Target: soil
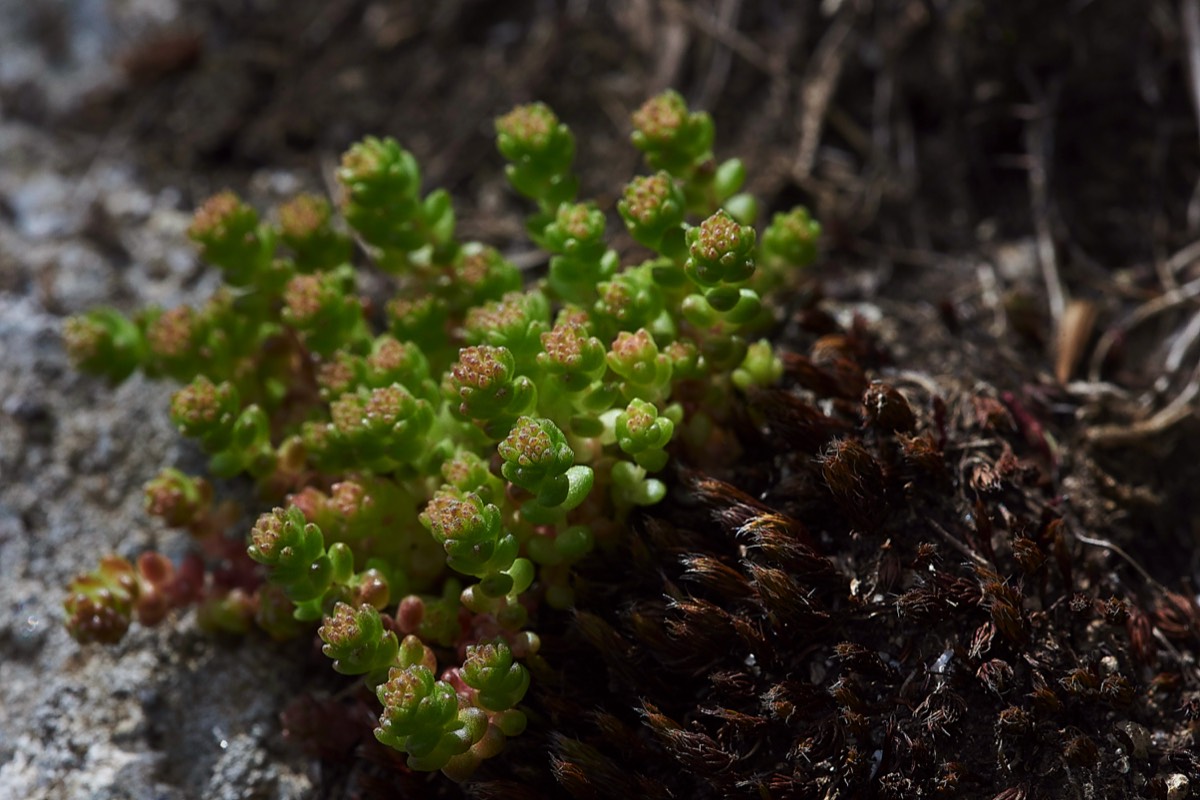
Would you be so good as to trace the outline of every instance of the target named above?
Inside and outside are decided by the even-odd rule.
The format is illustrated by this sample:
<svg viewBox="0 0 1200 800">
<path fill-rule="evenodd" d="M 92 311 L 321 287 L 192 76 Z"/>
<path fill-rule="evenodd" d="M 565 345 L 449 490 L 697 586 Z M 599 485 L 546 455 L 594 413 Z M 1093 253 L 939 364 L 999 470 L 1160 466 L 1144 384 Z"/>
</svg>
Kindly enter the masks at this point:
<svg viewBox="0 0 1200 800">
<path fill-rule="evenodd" d="M 582 194 L 611 210 L 621 181 L 641 166 L 628 140 L 629 116 L 647 96 L 671 86 L 716 118 L 718 156 L 742 156 L 753 191 L 771 211 L 806 203 L 827 231 L 818 276 L 792 299 L 777 338 L 794 353 L 788 386 L 844 424 L 885 464 L 892 445 L 860 424 L 858 407 L 812 376 L 820 335 L 849 336 L 866 377 L 900 385 L 916 406 L 921 431 L 949 425 L 943 444 L 981 442 L 982 464 L 995 468 L 1006 444 L 1038 474 L 985 499 L 1022 517 L 1050 556 L 1049 517 L 1066 520 L 1061 546 L 1076 572 L 1048 578 L 1036 603 L 1126 595 L 1161 639 L 1163 598 L 1178 596 L 1183 623 L 1151 659 L 1120 664 L 1139 688 L 1176 674 L 1172 700 L 1195 698 L 1200 647 L 1197 387 L 1200 203 L 1199 100 L 1188 64 L 1200 51 L 1200 18 L 1193 0 L 1054 4 L 1031 0 L 646 0 L 588 1 L 150 0 L 28 3 L 0 0 L 0 557 L 4 680 L 0 680 L 0 795 L 31 797 L 353 797 L 455 795 L 457 787 L 408 776 L 351 732 L 346 750 L 319 755 L 282 740 L 279 717 L 295 684 L 338 691 L 307 648 L 210 641 L 186 618 L 173 629 L 138 630 L 118 651 L 77 648 L 60 628 L 60 586 L 102 552 L 185 547 L 141 513 L 139 486 L 165 462 L 198 465 L 198 455 L 176 441 L 164 414 L 169 388 L 136 380 L 114 391 L 70 371 L 56 333 L 64 317 L 93 306 L 194 303 L 215 285 L 183 240 L 190 208 L 227 185 L 264 208 L 305 187 L 329 191 L 339 152 L 366 134 L 394 135 L 419 158 L 427 184 L 452 191 L 464 235 L 537 265 L 491 143 L 492 119 L 517 103 L 544 99 L 578 134 Z M 1045 756 L 1039 779 L 981 771 L 945 796 L 1185 797 L 1200 790 L 1191 717 L 1149 695 L 1137 712 L 1073 716 L 1071 725 L 1099 747 L 1098 758 Z M 782 472 L 822 479 L 816 451 L 793 464 L 774 452 L 713 476 L 805 521 L 840 574 L 870 579 L 883 529 L 845 546 L 835 532 L 865 527 L 829 496 L 807 508 L 779 488 Z M 581 725 L 554 739 L 534 732 L 476 793 L 513 797 L 589 789 L 562 777 L 571 763 L 602 768 L 565 742 L 596 735 Z M 541 699 L 547 718 L 604 708 L 647 748 L 630 761 L 677 758 L 643 776 L 666 786 L 688 768 L 651 712 L 596 696 L 594 708 L 557 705 L 562 689 Z M 853 787 L 796 783 L 678 785 L 700 796 L 881 796 L 889 761 Z M 928 669 L 946 645 L 926 640 L 905 652 L 895 630 L 872 627 L 859 643 Z M 1067 646 L 1048 635 L 1029 647 L 1040 664 L 1110 646 L 1084 621 Z M 676 591 L 681 569 L 675 560 L 642 585 L 620 584 L 627 609 Z M 1157 736 L 1134 771 L 1114 772 L 1133 746 L 1109 730 L 1132 716 Z M 631 615 L 580 609 L 628 638 L 650 664 L 667 657 L 631 634 Z M 702 491 L 681 474 L 674 503 L 734 504 L 728 489 Z M 584 650 L 599 628 L 567 618 L 545 622 Z M 978 398 L 997 400 L 1009 422 L 1003 432 L 981 425 Z M 753 571 L 726 548 L 680 533 L 688 547 Z M 859 756 L 868 761 L 888 715 L 867 716 Z M 647 521 L 639 534 L 672 559 L 680 544 Z M 954 472 L 951 511 L 978 499 L 964 473 Z M 1007 570 L 1017 525 L 1009 518 L 994 534 Z M 991 764 L 989 745 L 953 758 L 937 743 L 942 760 Z M 698 715 L 678 722 L 711 736 L 731 730 Z M 990 547 L 967 541 L 949 515 L 950 552 Z M 936 796 L 937 765 L 904 795 Z M 837 661 L 828 651 L 789 656 L 793 667 Z M 746 758 L 753 745 L 736 736 L 719 746 Z M 702 527 L 703 513 L 679 513 L 679 530 Z M 918 556 L 916 539 L 896 548 L 906 566 Z M 662 695 L 677 714 L 685 688 Z M 841 618 L 829 646 L 853 634 Z M 891 683 L 872 684 L 879 703 Z"/>
</svg>

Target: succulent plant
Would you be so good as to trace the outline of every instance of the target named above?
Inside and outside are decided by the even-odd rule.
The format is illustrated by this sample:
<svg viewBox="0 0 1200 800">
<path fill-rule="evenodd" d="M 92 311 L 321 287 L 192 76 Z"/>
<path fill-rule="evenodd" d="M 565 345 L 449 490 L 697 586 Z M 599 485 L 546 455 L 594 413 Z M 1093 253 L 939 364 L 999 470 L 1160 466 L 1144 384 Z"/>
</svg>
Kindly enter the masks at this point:
<svg viewBox="0 0 1200 800">
<path fill-rule="evenodd" d="M 190 235 L 227 283 L 204 307 L 147 311 L 130 319 L 104 308 L 67 322 L 66 343 L 80 367 L 118 382 L 137 370 L 184 384 L 171 401 L 171 421 L 208 454 L 213 476 L 249 476 L 266 506 L 243 544 L 224 537 L 238 512 L 214 501 L 213 483 L 169 468 L 147 488 L 150 512 L 195 535 L 199 551 L 177 569 L 157 555 L 132 564 L 114 556 L 72 584 L 67 604 L 70 630 L 82 641 L 117 641 L 135 618 L 149 625 L 194 602 L 205 626 L 233 632 L 259 626 L 276 639 L 315 629 L 336 671 L 363 676 L 380 704 L 377 739 L 408 754 L 408 767 L 464 778 L 527 726 L 521 703 L 537 679 L 522 661 L 539 658 L 536 630 L 543 609 L 571 606 L 577 567 L 599 542 L 619 540 L 633 510 L 662 500 L 667 484 L 657 476 L 674 457 L 713 448 L 732 423 L 720 396 L 775 383 L 782 369 L 769 344 L 746 345 L 745 336 L 772 318 L 753 284 L 756 262 L 769 263 L 776 274 L 802 269 L 816 255 L 806 211 L 778 220 L 762 241 L 754 233 L 755 203 L 738 193 L 745 171 L 736 159 L 713 166 L 713 122 L 668 92 L 637 111 L 633 139 L 654 172 L 628 184 L 615 211 L 650 257 L 630 263 L 609 244 L 608 208 L 576 199 L 575 135 L 544 104 L 525 105 L 496 120 L 497 142 L 513 188 L 536 203 L 526 228 L 548 257 L 547 276 L 527 283 L 498 250 L 456 237 L 456 216 L 446 191 L 424 192 L 417 160 L 393 139 L 369 137 L 348 150 L 338 170 L 339 205 L 306 193 L 283 205 L 275 223 L 226 190 L 198 210 Z M 380 269 L 395 292 L 391 299 L 360 297 L 363 270 Z"/>
</svg>

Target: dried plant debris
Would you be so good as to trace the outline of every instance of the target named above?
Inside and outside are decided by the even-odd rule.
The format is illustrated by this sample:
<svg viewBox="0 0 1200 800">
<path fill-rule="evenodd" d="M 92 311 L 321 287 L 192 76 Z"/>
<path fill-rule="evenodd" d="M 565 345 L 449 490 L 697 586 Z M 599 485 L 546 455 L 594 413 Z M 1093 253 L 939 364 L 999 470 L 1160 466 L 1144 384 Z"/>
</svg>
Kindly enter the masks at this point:
<svg viewBox="0 0 1200 800">
<path fill-rule="evenodd" d="M 520 783 L 494 772 L 467 789 L 482 797 L 563 797 L 936 798 L 1185 797 L 1200 776 L 1194 741 L 1200 709 L 1196 665 L 1200 612 L 1190 591 L 1168 589 L 1111 548 L 1093 546 L 1111 531 L 1084 529 L 1072 498 L 1064 495 L 1052 421 L 1042 405 L 990 387 L 879 381 L 878 353 L 850 331 L 831 358 L 828 335 L 808 342 L 789 360 L 791 388 L 750 393 L 745 404 L 766 433 L 746 469 L 726 466 L 721 475 L 680 474 L 668 505 L 637 525 L 632 540 L 584 565 L 576 611 L 542 653 L 557 678 L 530 695 L 538 728 L 556 733 L 526 737 L 509 763 L 539 764 L 538 743 L 549 749 L 550 770 L 531 769 Z M 847 402 L 853 383 L 860 401 Z"/>
</svg>

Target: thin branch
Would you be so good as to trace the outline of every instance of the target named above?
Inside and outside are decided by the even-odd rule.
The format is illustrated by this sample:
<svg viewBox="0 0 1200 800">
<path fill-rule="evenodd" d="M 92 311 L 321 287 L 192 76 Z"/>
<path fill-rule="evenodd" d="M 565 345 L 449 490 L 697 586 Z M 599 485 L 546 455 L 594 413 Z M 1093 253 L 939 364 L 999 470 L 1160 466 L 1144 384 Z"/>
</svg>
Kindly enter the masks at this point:
<svg viewBox="0 0 1200 800">
<path fill-rule="evenodd" d="M 838 84 L 845 61 L 851 49 L 848 45 L 857 15 L 852 6 L 846 6 L 823 35 L 810 62 L 809 70 L 801 90 L 800 142 L 792 169 L 792 176 L 802 184 L 811 176 L 829 106 Z"/>
<path fill-rule="evenodd" d="M 1090 537 L 1077 532 L 1072 532 L 1073 537 L 1086 544 L 1108 550 L 1123 559 L 1141 575 L 1146 582 L 1164 593 L 1168 592 L 1167 588 L 1150 574 L 1124 550 L 1118 545 L 1108 540 L 1096 537 Z"/>
<path fill-rule="evenodd" d="M 778 79 L 786 77 L 783 65 L 771 59 L 768 53 L 749 37 L 734 29 L 698 12 L 692 4 L 674 0 L 663 0 L 663 4 L 669 12 L 680 17 L 693 27 L 736 53 L 745 61 L 770 77 Z"/>
<path fill-rule="evenodd" d="M 1138 325 L 1159 314 L 1184 304 L 1195 298 L 1200 296 L 1200 277 L 1176 289 L 1168 291 L 1139 306 L 1122 321 L 1105 332 L 1098 341 L 1089 364 L 1089 380 L 1096 383 L 1100 380 L 1103 364 L 1116 341 Z"/>
<path fill-rule="evenodd" d="M 1185 62 L 1191 90 L 1191 97 L 1194 111 L 1200 123 L 1200 0 L 1182 0 L 1180 7 L 1180 21 L 1187 47 L 1187 57 Z"/>
<path fill-rule="evenodd" d="M 1029 158 L 1027 174 L 1038 258 L 1047 294 L 1048 303 L 1055 330 L 1060 330 L 1067 303 L 1067 294 L 1060 275 L 1056 252 L 1050 227 L 1050 208 L 1046 159 L 1050 146 L 1051 133 L 1049 120 L 1051 111 L 1042 102 L 1039 106 L 1039 113 L 1031 117 L 1025 129 L 1026 146 Z"/>
<path fill-rule="evenodd" d="M 1095 427 L 1087 431 L 1086 437 L 1088 441 L 1100 446 L 1124 446 L 1158 434 L 1167 430 L 1195 413 L 1192 402 L 1200 393 L 1200 367 L 1198 367 L 1188 384 L 1169 404 L 1149 418 L 1126 426 L 1111 425 Z"/>
<path fill-rule="evenodd" d="M 1200 337 L 1200 313 L 1194 315 L 1185 327 L 1174 339 L 1170 344 L 1165 362 L 1165 370 L 1169 375 L 1175 373 L 1180 369 L 1187 354 Z"/>
<path fill-rule="evenodd" d="M 1190 244 L 1178 251 L 1167 260 L 1163 268 L 1173 275 L 1183 269 L 1189 266 L 1200 259 L 1200 240 Z"/>
<path fill-rule="evenodd" d="M 989 567 L 990 563 L 981 555 L 975 551 L 962 541 L 955 537 L 935 520 L 931 518 L 927 520 L 930 526 L 937 533 L 949 544 L 980 566 Z"/>
</svg>

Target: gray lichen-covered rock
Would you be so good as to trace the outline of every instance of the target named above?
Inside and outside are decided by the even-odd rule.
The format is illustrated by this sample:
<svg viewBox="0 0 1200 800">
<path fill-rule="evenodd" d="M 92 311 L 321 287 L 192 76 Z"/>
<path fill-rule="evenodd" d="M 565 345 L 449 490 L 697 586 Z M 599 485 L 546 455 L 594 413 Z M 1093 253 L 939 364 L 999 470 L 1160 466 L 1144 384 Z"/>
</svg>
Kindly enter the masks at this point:
<svg viewBox="0 0 1200 800">
<path fill-rule="evenodd" d="M 177 194 L 143 186 L 128 152 L 0 115 L 0 797 L 54 800 L 82 798 L 300 798 L 312 793 L 308 763 L 282 742 L 278 715 L 297 670 L 296 649 L 214 639 L 198 631 L 189 613 L 150 631 L 136 626 L 118 648 L 81 647 L 66 635 L 61 605 L 66 581 L 110 551 L 131 557 L 151 545 L 176 554 L 186 544 L 142 511 L 142 485 L 165 464 L 195 460 L 168 423 L 166 409 L 171 387 L 135 378 L 115 389 L 73 371 L 62 349 L 60 330 L 64 317 L 101 303 L 129 309 L 149 303 L 171 306 L 205 297 L 210 289 L 183 234 L 188 218 Z M 33 3 L 0 0 L 0 95 L 8 99 L 32 87 L 59 113 L 118 77 L 110 67 L 112 41 L 121 34 L 178 12 L 174 3 Z M 53 54 L 38 29 L 57 24 L 62 51 Z"/>
</svg>

